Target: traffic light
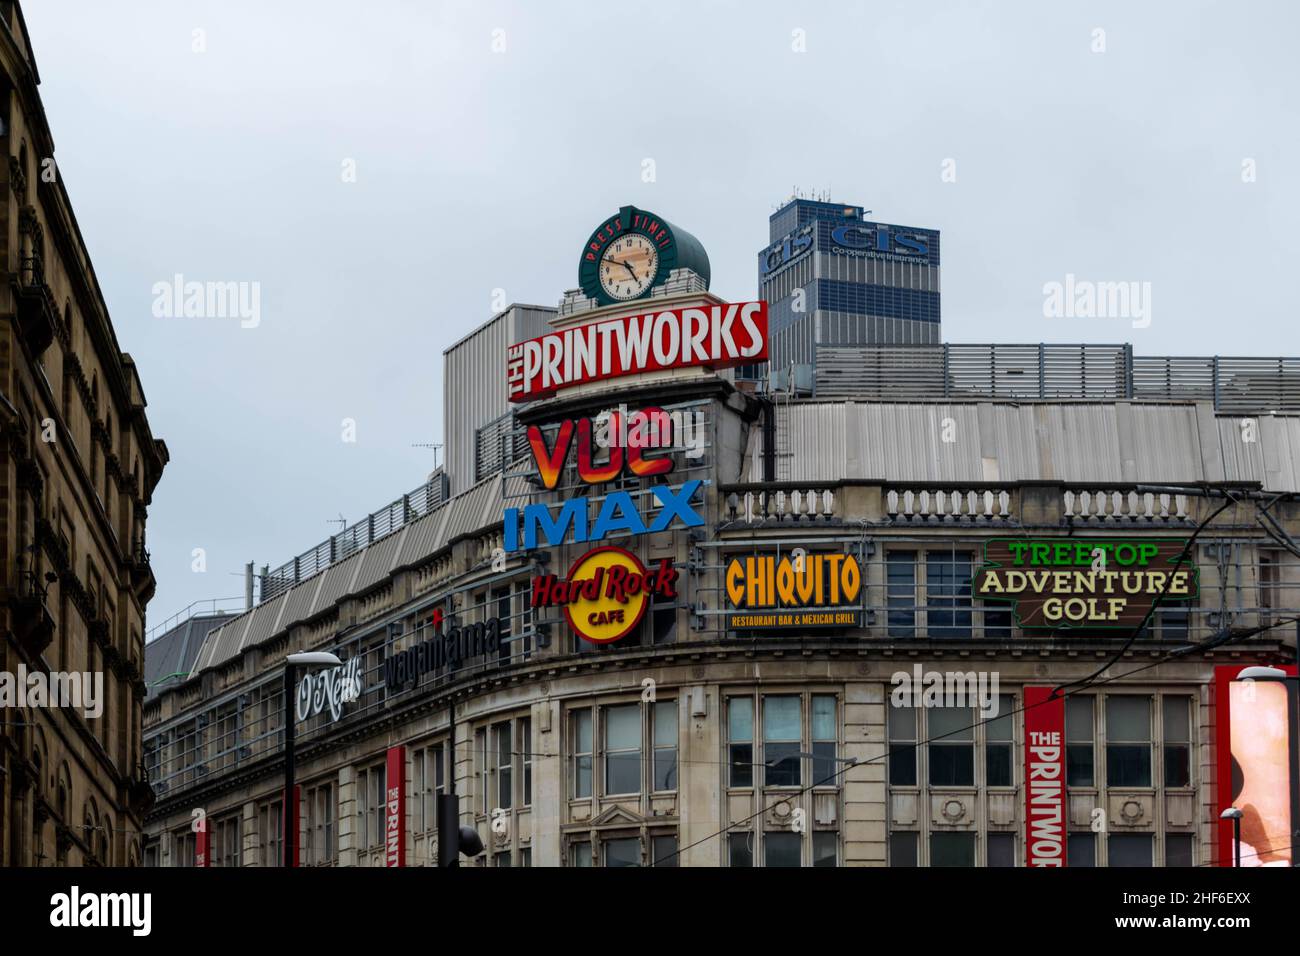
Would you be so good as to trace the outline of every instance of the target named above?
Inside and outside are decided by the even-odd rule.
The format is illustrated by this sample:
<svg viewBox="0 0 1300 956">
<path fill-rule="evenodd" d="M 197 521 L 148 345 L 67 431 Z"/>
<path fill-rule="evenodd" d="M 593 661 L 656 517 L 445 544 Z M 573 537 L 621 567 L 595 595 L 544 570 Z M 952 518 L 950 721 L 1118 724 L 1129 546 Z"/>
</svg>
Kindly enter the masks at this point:
<svg viewBox="0 0 1300 956">
<path fill-rule="evenodd" d="M 437 800 L 438 858 L 438 867 L 458 867 L 460 853 L 472 858 L 482 853 L 484 848 L 478 832 L 473 828 L 460 825 L 459 817 L 458 794 L 439 794 Z"/>
</svg>

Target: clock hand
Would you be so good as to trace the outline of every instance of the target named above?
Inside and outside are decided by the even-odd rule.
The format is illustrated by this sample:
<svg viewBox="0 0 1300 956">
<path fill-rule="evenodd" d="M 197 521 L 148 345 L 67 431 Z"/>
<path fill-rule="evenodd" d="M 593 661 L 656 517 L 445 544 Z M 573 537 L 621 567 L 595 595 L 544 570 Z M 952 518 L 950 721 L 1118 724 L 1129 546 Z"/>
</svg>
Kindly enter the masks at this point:
<svg viewBox="0 0 1300 956">
<path fill-rule="evenodd" d="M 632 276 L 635 281 L 639 281 L 639 278 L 636 273 L 628 262 L 624 261 L 619 264 L 624 266 L 629 272 Z"/>
</svg>

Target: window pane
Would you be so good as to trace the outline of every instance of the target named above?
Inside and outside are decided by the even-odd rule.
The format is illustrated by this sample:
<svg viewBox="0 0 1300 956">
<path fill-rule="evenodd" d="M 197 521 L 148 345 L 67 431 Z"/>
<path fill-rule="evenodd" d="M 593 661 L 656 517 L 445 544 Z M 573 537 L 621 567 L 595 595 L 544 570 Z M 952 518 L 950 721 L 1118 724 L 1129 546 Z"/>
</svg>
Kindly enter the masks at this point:
<svg viewBox="0 0 1300 956">
<path fill-rule="evenodd" d="M 1014 695 L 998 695 L 998 716 L 986 723 L 986 735 L 988 741 L 1011 742 L 1014 738 L 1014 721 L 1016 714 L 1015 699 Z"/>
<path fill-rule="evenodd" d="M 603 844 L 605 867 L 640 867 L 640 838 L 625 838 L 621 839 L 606 840 Z"/>
<path fill-rule="evenodd" d="M 801 865 L 800 855 L 801 851 L 801 834 L 780 831 L 764 833 L 764 862 L 766 867 L 797 867 Z"/>
<path fill-rule="evenodd" d="M 800 699 L 796 696 L 766 696 L 764 700 L 764 735 L 766 741 L 797 741 L 801 738 Z"/>
<path fill-rule="evenodd" d="M 1065 715 L 1066 723 L 1066 741 L 1093 741 L 1093 698 L 1088 696 L 1069 695 L 1066 699 Z"/>
<path fill-rule="evenodd" d="M 914 867 L 918 866 L 917 859 L 918 834 L 913 832 L 892 832 L 889 839 L 890 867 Z"/>
<path fill-rule="evenodd" d="M 974 711 L 968 708 L 941 707 L 929 709 L 929 735 L 931 739 L 940 738 L 942 743 L 954 743 L 962 741 L 973 741 L 975 720 Z"/>
<path fill-rule="evenodd" d="M 1150 700 L 1144 697 L 1111 695 L 1106 698 L 1107 740 L 1113 742 L 1144 742 L 1150 740 Z"/>
<path fill-rule="evenodd" d="M 765 779 L 765 786 L 801 786 L 801 758 L 797 755 L 800 751 L 800 745 L 797 741 L 788 743 L 768 743 L 764 745 Z"/>
<path fill-rule="evenodd" d="M 941 744 L 931 744 L 929 748 L 930 782 L 931 786 L 972 786 L 974 782 L 974 747 L 970 744 L 947 745 Z"/>
<path fill-rule="evenodd" d="M 575 715 L 575 753 L 590 753 L 592 749 L 592 719 L 591 710 L 578 711 Z"/>
<path fill-rule="evenodd" d="M 677 839 L 675 835 L 657 836 L 652 838 L 652 858 L 651 865 L 657 867 L 669 867 L 674 868 L 678 866 L 677 847 Z"/>
<path fill-rule="evenodd" d="M 1067 837 L 1067 867 L 1096 867 L 1095 836 L 1092 832 L 1083 832 L 1081 833 L 1070 833 Z"/>
<path fill-rule="evenodd" d="M 1015 867 L 1015 836 L 1010 833 L 995 832 L 989 834 L 987 851 L 989 867 Z"/>
<path fill-rule="evenodd" d="M 1192 834 L 1174 833 L 1165 835 L 1165 867 L 1194 867 L 1194 847 Z"/>
<path fill-rule="evenodd" d="M 986 750 L 986 767 L 987 785 L 992 786 L 1008 787 L 1013 785 L 1013 767 L 1012 746 L 1008 744 L 989 744 Z"/>
<path fill-rule="evenodd" d="M 1093 744 L 1071 744 L 1066 746 L 1067 780 L 1067 786 L 1085 786 L 1089 787 L 1094 785 Z"/>
<path fill-rule="evenodd" d="M 640 749 L 640 721 L 638 705 L 634 705 L 614 706 L 606 709 L 605 720 L 605 747 L 610 750 Z"/>
<path fill-rule="evenodd" d="M 640 766 L 641 760 L 639 751 L 612 753 L 606 754 L 606 767 L 605 792 L 609 794 L 628 794 L 640 792 Z"/>
<path fill-rule="evenodd" d="M 656 747 L 676 747 L 678 742 L 678 706 L 676 701 L 662 701 L 654 704 L 654 743 Z"/>
<path fill-rule="evenodd" d="M 1189 699 L 1185 697 L 1173 697 L 1165 696 L 1163 702 L 1164 742 L 1169 743 L 1190 743 L 1189 704 Z"/>
<path fill-rule="evenodd" d="M 730 748 L 730 787 L 751 787 L 753 783 L 753 744 L 732 744 Z"/>
<path fill-rule="evenodd" d="M 1114 787 L 1147 787 L 1151 785 L 1151 749 L 1149 744 L 1131 745 L 1113 745 L 1107 745 L 1107 785 Z"/>
<path fill-rule="evenodd" d="M 915 584 L 915 551 L 890 551 L 886 557 L 887 595 L 888 612 L 887 617 L 888 637 L 913 637 L 914 633 L 916 597 Z"/>
<path fill-rule="evenodd" d="M 824 695 L 815 695 L 812 700 L 812 740 L 817 741 L 836 741 L 838 737 L 835 718 L 836 702 L 834 696 Z"/>
<path fill-rule="evenodd" d="M 1111 834 L 1108 838 L 1109 867 L 1152 867 L 1152 836 L 1148 834 Z"/>
<path fill-rule="evenodd" d="M 971 565 L 969 555 L 963 553 L 929 552 L 926 556 L 927 619 L 929 636 L 945 638 L 971 636 Z"/>
<path fill-rule="evenodd" d="M 937 867 L 973 867 L 975 863 L 975 833 L 933 832 L 930 837 L 931 865 Z"/>
<path fill-rule="evenodd" d="M 592 867 L 592 862 L 591 847 L 590 843 L 579 843 L 573 844 L 571 848 L 571 855 L 572 865 L 576 867 Z"/>
<path fill-rule="evenodd" d="M 913 786 L 917 784 L 916 755 L 916 711 L 910 707 L 890 707 L 887 712 L 889 743 L 889 783 L 896 786 Z"/>
<path fill-rule="evenodd" d="M 728 700 L 728 728 L 729 740 L 733 742 L 752 741 L 753 737 L 753 699 L 748 697 L 733 697 Z"/>
<path fill-rule="evenodd" d="M 814 831 L 813 836 L 813 867 L 837 867 L 837 856 L 838 834 L 830 831 Z"/>
<path fill-rule="evenodd" d="M 733 867 L 753 867 L 752 834 L 747 832 L 728 834 L 729 858 L 729 865 Z"/>
<path fill-rule="evenodd" d="M 1190 745 L 1183 744 L 1164 747 L 1164 782 L 1166 787 L 1185 787 L 1190 785 L 1191 769 L 1191 756 Z"/>
</svg>

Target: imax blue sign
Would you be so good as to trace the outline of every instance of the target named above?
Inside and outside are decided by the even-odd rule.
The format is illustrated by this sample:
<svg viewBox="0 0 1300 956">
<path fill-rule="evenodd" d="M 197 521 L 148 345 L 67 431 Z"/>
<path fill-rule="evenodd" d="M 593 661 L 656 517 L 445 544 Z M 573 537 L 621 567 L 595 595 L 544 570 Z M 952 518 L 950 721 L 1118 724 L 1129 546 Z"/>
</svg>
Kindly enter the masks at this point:
<svg viewBox="0 0 1300 956">
<path fill-rule="evenodd" d="M 589 518 L 589 499 L 584 497 L 570 499 L 557 506 L 543 503 L 529 504 L 522 509 L 508 508 L 504 511 L 504 550 L 508 552 L 538 548 L 539 544 L 553 547 L 565 543 L 569 533 L 574 543 L 599 541 L 616 532 L 639 534 L 661 532 L 673 527 L 698 527 L 705 523 L 690 501 L 705 483 L 701 479 L 685 482 L 677 491 L 666 485 L 653 486 L 648 490 L 661 507 L 652 520 L 647 522 L 633 496 L 627 491 L 614 492 L 606 496 L 594 521 Z"/>
</svg>

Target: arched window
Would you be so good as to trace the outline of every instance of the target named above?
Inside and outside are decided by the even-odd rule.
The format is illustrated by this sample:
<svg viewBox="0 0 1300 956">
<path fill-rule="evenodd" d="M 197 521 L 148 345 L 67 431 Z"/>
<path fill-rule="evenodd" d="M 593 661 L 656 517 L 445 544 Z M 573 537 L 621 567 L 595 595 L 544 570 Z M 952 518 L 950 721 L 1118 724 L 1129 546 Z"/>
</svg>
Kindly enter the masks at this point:
<svg viewBox="0 0 1300 956">
<path fill-rule="evenodd" d="M 100 824 L 96 805 L 93 798 L 87 800 L 83 820 L 83 834 L 88 858 L 85 863 L 98 862 L 97 852 L 99 847 L 98 834 Z"/>
<path fill-rule="evenodd" d="M 98 842 L 94 844 L 97 848 L 96 854 L 103 866 L 113 866 L 112 851 L 114 834 L 113 819 L 110 814 L 106 812 L 101 822 L 101 826 L 98 832 Z"/>
</svg>

